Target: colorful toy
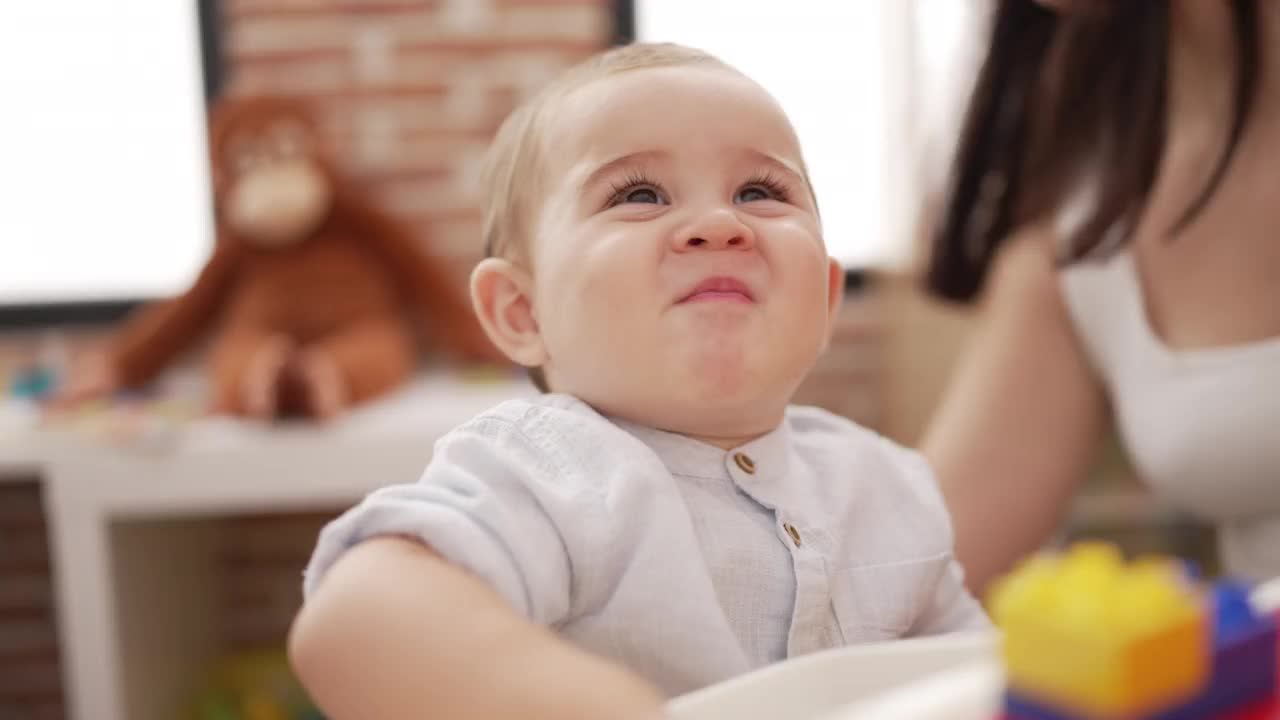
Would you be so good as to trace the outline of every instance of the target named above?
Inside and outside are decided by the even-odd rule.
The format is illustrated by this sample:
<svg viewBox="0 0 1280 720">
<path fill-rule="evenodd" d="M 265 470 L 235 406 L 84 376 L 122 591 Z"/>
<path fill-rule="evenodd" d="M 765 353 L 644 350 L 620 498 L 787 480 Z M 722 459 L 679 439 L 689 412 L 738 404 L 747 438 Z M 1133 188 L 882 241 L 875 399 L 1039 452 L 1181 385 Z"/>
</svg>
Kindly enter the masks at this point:
<svg viewBox="0 0 1280 720">
<path fill-rule="evenodd" d="M 1197 582 L 1185 566 L 1171 559 L 1151 558 L 1126 563 L 1114 546 L 1093 542 L 1078 544 L 1064 554 L 1042 554 L 1028 561 L 996 586 L 989 607 L 1004 636 L 1004 659 L 1008 684 L 1005 707 L 1009 720 L 1197 720 L 1228 717 L 1280 719 L 1280 705 L 1277 701 L 1277 618 L 1258 616 L 1248 603 L 1246 586 L 1224 581 L 1207 587 Z"/>
<path fill-rule="evenodd" d="M 109 398 L 102 398 L 63 408 L 46 408 L 40 419 L 40 426 L 47 431 L 74 434 L 113 445 L 148 451 L 167 451 L 182 437 L 182 431 L 192 422 L 204 416 L 204 403 L 202 398 L 176 393 L 164 394 L 131 392 L 118 392 Z"/>
<path fill-rule="evenodd" d="M 52 369 L 40 366 L 33 366 L 20 369 L 14 373 L 9 383 L 9 392 L 14 398 L 39 400 L 46 396 L 53 390 L 56 380 L 56 375 Z"/>
<path fill-rule="evenodd" d="M 311 703 L 291 672 L 283 651 L 261 651 L 227 658 L 212 671 L 205 690 L 200 694 L 190 715 L 191 720 L 323 720 L 323 716 Z"/>
<path fill-rule="evenodd" d="M 34 344 L 35 352 L 14 366 L 0 365 L 0 388 L 5 388 L 12 399 L 23 401 L 45 401 L 55 392 L 65 373 L 68 353 L 66 338 L 58 331 L 48 331 Z"/>
</svg>

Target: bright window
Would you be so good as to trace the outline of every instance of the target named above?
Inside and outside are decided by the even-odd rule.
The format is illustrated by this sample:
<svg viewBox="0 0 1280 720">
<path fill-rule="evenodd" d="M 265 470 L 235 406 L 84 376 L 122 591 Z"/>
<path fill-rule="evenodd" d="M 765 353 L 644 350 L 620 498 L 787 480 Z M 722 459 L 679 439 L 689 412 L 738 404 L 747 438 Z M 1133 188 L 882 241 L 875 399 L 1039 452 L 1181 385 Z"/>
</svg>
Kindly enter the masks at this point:
<svg viewBox="0 0 1280 720">
<path fill-rule="evenodd" d="M 147 2 L 104 2 L 100 0 L 0 2 L 0 86 L 5 90 L 0 131 L 0 305 L 151 298 L 180 291 L 190 283 L 212 247 L 212 213 L 210 209 L 198 19 L 195 0 L 155 0 Z"/>
</svg>

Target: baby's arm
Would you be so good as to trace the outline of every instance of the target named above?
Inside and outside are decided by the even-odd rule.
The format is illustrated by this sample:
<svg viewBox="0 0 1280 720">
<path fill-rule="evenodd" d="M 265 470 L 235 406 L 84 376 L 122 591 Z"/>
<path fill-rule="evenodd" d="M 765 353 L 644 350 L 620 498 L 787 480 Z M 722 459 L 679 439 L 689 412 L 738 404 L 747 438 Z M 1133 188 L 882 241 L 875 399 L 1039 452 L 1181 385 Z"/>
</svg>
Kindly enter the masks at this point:
<svg viewBox="0 0 1280 720">
<path fill-rule="evenodd" d="M 374 718 L 385 720 L 447 718 L 451 720 L 519 718 L 523 720 L 592 718 L 655 720 L 663 713 L 663 698 L 658 691 L 633 674 L 562 641 L 552 631 L 524 620 L 501 596 L 471 574 L 447 562 L 415 540 L 387 537 L 366 541 L 343 554 L 299 614 L 289 636 L 289 654 L 299 676 L 325 714 L 335 720 Z"/>
</svg>

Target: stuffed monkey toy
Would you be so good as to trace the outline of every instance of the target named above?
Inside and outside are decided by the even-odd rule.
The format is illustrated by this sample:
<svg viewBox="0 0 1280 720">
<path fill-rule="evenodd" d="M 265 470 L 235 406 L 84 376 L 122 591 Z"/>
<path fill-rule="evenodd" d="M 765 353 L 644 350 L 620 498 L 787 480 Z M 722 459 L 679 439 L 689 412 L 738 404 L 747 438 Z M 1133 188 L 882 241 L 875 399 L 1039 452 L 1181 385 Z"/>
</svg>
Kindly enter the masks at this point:
<svg viewBox="0 0 1280 720">
<path fill-rule="evenodd" d="M 462 291 L 454 291 L 442 268 L 421 252 L 407 230 L 379 211 L 334 165 L 305 106 L 284 98 L 225 99 L 212 112 L 210 127 L 211 166 L 217 216 L 217 236 L 213 253 L 191 288 L 179 297 L 141 308 L 110 342 L 92 371 L 81 372 L 66 394 L 81 397 L 146 384 L 205 331 L 215 327 L 209 367 L 214 411 L 265 419 L 296 414 L 324 419 L 396 387 L 413 373 L 418 356 L 414 315 L 439 348 L 472 359 L 500 362 L 500 356 L 484 336 Z"/>
</svg>

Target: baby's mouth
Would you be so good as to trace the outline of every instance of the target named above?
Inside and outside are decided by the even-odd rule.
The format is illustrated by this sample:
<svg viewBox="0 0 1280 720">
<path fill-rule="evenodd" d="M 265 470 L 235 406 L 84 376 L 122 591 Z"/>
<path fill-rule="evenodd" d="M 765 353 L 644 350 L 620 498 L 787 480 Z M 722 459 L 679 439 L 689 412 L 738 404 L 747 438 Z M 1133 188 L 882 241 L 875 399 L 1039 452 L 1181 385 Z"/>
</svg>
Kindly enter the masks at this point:
<svg viewBox="0 0 1280 720">
<path fill-rule="evenodd" d="M 714 276 L 700 282 L 681 298 L 680 303 L 717 301 L 745 303 L 755 303 L 755 297 L 749 286 L 741 280 L 728 276 Z"/>
</svg>

